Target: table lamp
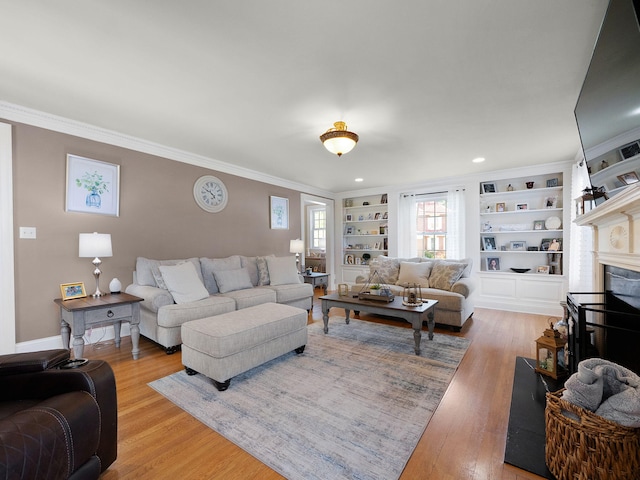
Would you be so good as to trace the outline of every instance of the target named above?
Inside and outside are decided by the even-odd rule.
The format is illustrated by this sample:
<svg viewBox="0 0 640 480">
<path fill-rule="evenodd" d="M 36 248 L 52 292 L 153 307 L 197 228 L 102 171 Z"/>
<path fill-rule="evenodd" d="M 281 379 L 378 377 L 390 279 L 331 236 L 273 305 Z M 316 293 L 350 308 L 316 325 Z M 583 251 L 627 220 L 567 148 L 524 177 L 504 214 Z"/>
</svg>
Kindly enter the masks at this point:
<svg viewBox="0 0 640 480">
<path fill-rule="evenodd" d="M 298 270 L 299 272 L 300 270 L 299 264 L 300 260 L 300 254 L 304 253 L 304 241 L 300 239 L 295 239 L 297 240 L 290 240 L 290 253 L 295 253 L 296 255 L 296 266 Z"/>
<path fill-rule="evenodd" d="M 96 289 L 92 296 L 97 297 L 104 295 L 99 288 L 99 281 L 101 261 L 99 257 L 111 257 L 112 253 L 111 234 L 100 234 L 95 232 L 93 233 L 79 233 L 79 257 L 84 258 L 94 258 L 92 263 L 95 267 L 93 273 L 96 283 Z"/>
</svg>

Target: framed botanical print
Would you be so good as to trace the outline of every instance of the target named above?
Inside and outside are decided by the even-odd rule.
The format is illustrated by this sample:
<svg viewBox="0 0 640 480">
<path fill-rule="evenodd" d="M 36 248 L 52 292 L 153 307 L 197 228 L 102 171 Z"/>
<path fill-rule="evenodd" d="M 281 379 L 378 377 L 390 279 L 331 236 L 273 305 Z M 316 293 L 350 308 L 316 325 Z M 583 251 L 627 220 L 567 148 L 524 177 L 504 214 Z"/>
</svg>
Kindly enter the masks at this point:
<svg viewBox="0 0 640 480">
<path fill-rule="evenodd" d="M 289 203 L 288 198 L 274 196 L 270 196 L 270 213 L 271 229 L 289 229 Z"/>
<path fill-rule="evenodd" d="M 67 159 L 66 194 L 66 212 L 81 212 L 115 216 L 119 216 L 120 165 L 118 165 L 68 154 Z"/>
</svg>

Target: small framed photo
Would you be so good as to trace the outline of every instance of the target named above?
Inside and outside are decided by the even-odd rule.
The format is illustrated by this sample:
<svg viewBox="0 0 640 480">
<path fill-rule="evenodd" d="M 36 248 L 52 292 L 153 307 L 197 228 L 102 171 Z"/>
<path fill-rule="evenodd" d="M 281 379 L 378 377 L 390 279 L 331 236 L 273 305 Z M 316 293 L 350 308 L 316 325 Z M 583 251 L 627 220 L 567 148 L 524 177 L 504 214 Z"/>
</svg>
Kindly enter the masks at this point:
<svg viewBox="0 0 640 480">
<path fill-rule="evenodd" d="M 361 257 L 356 257 L 355 260 L 355 264 L 357 265 L 361 265 L 362 261 Z"/>
<path fill-rule="evenodd" d="M 528 210 L 528 204 L 526 203 L 519 203 L 517 204 L 516 205 L 516 210 L 519 211 Z"/>
<path fill-rule="evenodd" d="M 558 197 L 556 196 L 549 196 L 544 198 L 544 208 L 557 208 L 557 203 Z"/>
<path fill-rule="evenodd" d="M 500 269 L 500 258 L 498 257 L 490 257 L 486 258 L 486 270 L 489 271 L 499 271 Z"/>
<path fill-rule="evenodd" d="M 636 173 L 632 171 L 618 176 L 617 177 L 624 185 L 628 185 L 639 182 L 640 181 L 637 174 Z"/>
<path fill-rule="evenodd" d="M 387 194 L 383 194 L 381 197 L 381 199 L 380 203 L 383 204 L 387 204 L 388 202 L 388 198 Z"/>
<path fill-rule="evenodd" d="M 554 178 L 546 181 L 546 185 L 548 188 L 553 187 L 557 187 L 558 185 L 558 178 Z"/>
<path fill-rule="evenodd" d="M 61 284 L 60 287 L 62 298 L 63 301 L 68 300 L 87 297 L 85 287 L 83 282 L 78 282 L 72 283 Z"/>
<path fill-rule="evenodd" d="M 355 227 L 350 225 L 349 225 L 345 227 L 345 235 L 353 235 L 355 231 Z"/>
<path fill-rule="evenodd" d="M 388 212 L 384 212 L 383 216 L 382 218 L 384 219 L 388 219 Z"/>
<path fill-rule="evenodd" d="M 380 242 L 375 242 L 373 248 L 375 250 L 380 250 Z"/>
<path fill-rule="evenodd" d="M 288 198 L 275 196 L 270 196 L 270 212 L 271 216 L 270 229 L 289 229 L 289 202 Z"/>
<path fill-rule="evenodd" d="M 515 251 L 526 251 L 526 242 L 524 241 L 511 241 L 510 244 L 510 250 Z"/>
<path fill-rule="evenodd" d="M 345 264 L 350 265 L 354 265 L 355 263 L 354 255 L 352 254 L 346 254 L 345 257 Z"/>
<path fill-rule="evenodd" d="M 499 202 L 501 203 L 496 203 L 496 212 L 505 212 L 506 210 L 506 204 L 503 202 Z"/>
<path fill-rule="evenodd" d="M 376 212 L 374 218 L 375 220 L 379 220 L 381 218 L 381 214 L 380 212 Z"/>
<path fill-rule="evenodd" d="M 491 193 L 495 193 L 499 190 L 497 190 L 497 186 L 495 182 L 485 182 L 481 183 L 481 192 L 482 194 Z"/>
<path fill-rule="evenodd" d="M 541 274 L 549 274 L 550 268 L 550 266 L 548 265 L 541 265 L 536 268 L 536 273 Z"/>
<path fill-rule="evenodd" d="M 351 214 L 346 214 L 346 221 L 349 222 L 353 221 L 353 215 Z"/>
<path fill-rule="evenodd" d="M 562 251 L 562 238 L 546 238 L 542 239 L 540 249 L 542 251 L 547 251 L 551 252 L 556 251 Z"/>
<path fill-rule="evenodd" d="M 545 221 L 543 220 L 535 220 L 533 224 L 533 230 L 544 230 L 545 228 Z"/>
<path fill-rule="evenodd" d="M 488 251 L 493 251 L 497 250 L 495 237 L 491 236 L 487 236 L 483 237 L 483 250 Z"/>
</svg>

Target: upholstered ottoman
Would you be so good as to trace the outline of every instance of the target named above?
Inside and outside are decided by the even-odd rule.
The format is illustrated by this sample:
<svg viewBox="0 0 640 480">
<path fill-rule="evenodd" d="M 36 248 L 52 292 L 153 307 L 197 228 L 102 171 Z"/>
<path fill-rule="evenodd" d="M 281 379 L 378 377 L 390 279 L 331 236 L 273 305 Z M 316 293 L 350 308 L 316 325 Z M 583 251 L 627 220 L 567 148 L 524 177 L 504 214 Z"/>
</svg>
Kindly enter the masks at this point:
<svg viewBox="0 0 640 480">
<path fill-rule="evenodd" d="M 272 303 L 271 302 L 185 323 L 181 326 L 182 348 L 182 362 L 188 374 L 193 375 L 199 372 L 212 379 L 219 391 L 227 390 L 232 377 L 264 363 L 293 350 L 297 353 L 303 353 L 307 340 L 307 311 L 287 305 Z"/>
</svg>

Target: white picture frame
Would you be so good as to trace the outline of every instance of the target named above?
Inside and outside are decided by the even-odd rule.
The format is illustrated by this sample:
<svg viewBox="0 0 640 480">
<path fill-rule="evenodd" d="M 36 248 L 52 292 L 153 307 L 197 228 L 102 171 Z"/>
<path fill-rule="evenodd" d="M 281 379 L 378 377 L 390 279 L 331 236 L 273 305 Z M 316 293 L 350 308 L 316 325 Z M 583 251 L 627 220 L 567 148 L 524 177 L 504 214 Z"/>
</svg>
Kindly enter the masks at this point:
<svg viewBox="0 0 640 480">
<path fill-rule="evenodd" d="M 289 229 L 289 202 L 288 198 L 275 196 L 270 196 L 270 229 Z"/>
<path fill-rule="evenodd" d="M 120 165 L 87 158 L 68 153 L 67 157 L 66 186 L 66 198 L 65 211 L 96 214 L 112 216 L 119 216 L 120 170 Z"/>
<path fill-rule="evenodd" d="M 498 192 L 497 186 L 495 182 L 482 182 L 481 185 L 481 193 L 484 194 L 490 193 L 494 193 Z"/>
</svg>

